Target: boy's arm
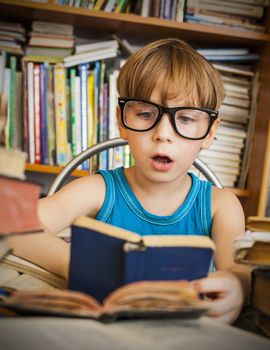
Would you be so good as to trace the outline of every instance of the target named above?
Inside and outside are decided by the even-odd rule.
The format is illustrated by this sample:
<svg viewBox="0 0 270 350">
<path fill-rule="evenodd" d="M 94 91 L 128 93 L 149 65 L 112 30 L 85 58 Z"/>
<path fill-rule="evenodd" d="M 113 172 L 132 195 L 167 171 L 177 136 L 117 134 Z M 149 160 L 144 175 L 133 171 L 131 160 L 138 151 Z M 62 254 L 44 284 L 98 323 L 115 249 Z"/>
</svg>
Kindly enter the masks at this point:
<svg viewBox="0 0 270 350">
<path fill-rule="evenodd" d="M 249 302 L 250 284 L 250 269 L 247 265 L 237 264 L 234 260 L 234 250 L 233 243 L 236 237 L 237 237 L 245 232 L 245 219 L 242 207 L 237 197 L 229 191 L 224 189 L 220 190 L 216 189 L 213 193 L 213 219 L 212 236 L 217 248 L 215 255 L 215 265 L 217 270 L 226 270 L 231 272 L 239 278 L 243 289 L 245 302 Z"/>
<path fill-rule="evenodd" d="M 215 266 L 217 271 L 210 273 L 208 277 L 194 282 L 199 292 L 204 293 L 211 298 L 207 303 L 210 309 L 208 315 L 216 318 L 225 323 L 232 323 L 239 315 L 243 307 L 244 301 L 248 302 L 250 287 L 250 268 L 234 263 L 234 252 L 233 243 L 234 239 L 245 231 L 245 223 L 244 214 L 240 203 L 236 196 L 227 190 L 221 190 L 214 188 L 213 191 L 212 210 L 213 216 L 212 237 L 216 245 L 215 260 Z"/>
<path fill-rule="evenodd" d="M 44 232 L 40 233 L 36 233 L 23 235 L 11 236 L 9 239 L 9 245 L 12 250 L 13 254 L 23 258 L 32 262 L 38 265 L 47 270 L 67 279 L 68 277 L 69 262 L 70 256 L 70 245 L 63 240 L 58 237 L 44 228 Z"/>
<path fill-rule="evenodd" d="M 234 260 L 234 250 L 233 243 L 236 238 L 245 232 L 245 216 L 241 205 L 238 199 L 234 194 L 227 190 L 220 190 L 216 189 L 213 194 L 213 214 L 214 212 L 213 220 L 212 235 L 216 245 L 215 262 L 217 270 L 226 270 L 231 272 L 240 279 L 244 294 L 245 304 L 249 301 L 251 269 L 247 265 L 237 264 Z"/>
<path fill-rule="evenodd" d="M 102 175 L 93 175 L 87 176 L 75 180 L 66 185 L 53 195 L 51 196 L 40 199 L 38 205 L 38 209 L 40 221 L 53 233 L 58 233 L 70 226 L 77 217 L 81 215 L 87 215 L 92 217 L 96 216 L 104 201 L 106 190 L 104 181 Z"/>
</svg>

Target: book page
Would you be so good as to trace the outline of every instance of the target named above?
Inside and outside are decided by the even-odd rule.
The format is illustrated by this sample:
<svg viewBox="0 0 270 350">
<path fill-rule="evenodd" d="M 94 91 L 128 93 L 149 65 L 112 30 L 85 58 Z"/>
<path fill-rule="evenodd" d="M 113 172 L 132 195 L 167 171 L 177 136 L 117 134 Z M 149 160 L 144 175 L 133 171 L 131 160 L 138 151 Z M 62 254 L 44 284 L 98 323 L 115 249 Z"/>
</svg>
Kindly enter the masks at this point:
<svg viewBox="0 0 270 350">
<path fill-rule="evenodd" d="M 12 254 L 10 254 L 3 260 L 2 265 L 4 266 L 15 270 L 21 273 L 26 273 L 43 281 L 57 288 L 62 289 L 66 288 L 67 286 L 67 281 L 60 277 L 24 259 L 16 256 Z"/>
<path fill-rule="evenodd" d="M 180 310 L 181 308 L 194 307 L 201 307 L 201 301 L 197 292 L 189 282 L 185 281 L 141 281 L 128 284 L 112 292 L 104 301 L 104 309 L 109 310 L 114 308 L 119 310 L 120 309 L 149 310 L 158 310 L 171 311 Z"/>
<path fill-rule="evenodd" d="M 73 223 L 73 225 L 88 229 L 93 230 L 102 234 L 125 240 L 132 242 L 140 242 L 141 240 L 141 236 L 137 234 L 130 231 L 119 228 L 109 224 L 84 216 L 80 216 L 80 217 L 76 219 Z"/>
<path fill-rule="evenodd" d="M 144 236 L 143 238 L 143 242 L 145 246 L 160 247 L 194 247 L 209 248 L 213 250 L 215 249 L 215 245 L 213 241 L 208 237 L 204 236 L 188 235 L 162 235 L 158 236 L 150 235 L 148 236 Z"/>
<path fill-rule="evenodd" d="M 25 291 L 46 289 L 51 289 L 55 288 L 51 285 L 35 277 L 31 276 L 27 274 L 20 274 L 18 277 L 11 280 L 3 284 L 4 287 L 8 287 L 16 289 L 16 290 Z"/>
<path fill-rule="evenodd" d="M 14 269 L 10 269 L 10 268 L 0 265 L 0 286 L 5 286 L 5 285 L 19 276 L 19 272 L 15 271 Z"/>
</svg>

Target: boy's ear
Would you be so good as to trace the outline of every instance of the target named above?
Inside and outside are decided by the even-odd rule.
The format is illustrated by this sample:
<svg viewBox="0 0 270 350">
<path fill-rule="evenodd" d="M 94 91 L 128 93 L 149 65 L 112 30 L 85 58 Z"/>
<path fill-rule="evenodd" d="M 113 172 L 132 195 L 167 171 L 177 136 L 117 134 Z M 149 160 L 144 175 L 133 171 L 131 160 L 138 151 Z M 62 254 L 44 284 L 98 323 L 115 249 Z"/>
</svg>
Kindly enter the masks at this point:
<svg viewBox="0 0 270 350">
<path fill-rule="evenodd" d="M 204 149 L 208 149 L 210 147 L 214 140 L 216 133 L 221 121 L 219 117 L 218 119 L 216 119 L 211 128 L 207 136 L 203 141 L 201 148 Z"/>
<path fill-rule="evenodd" d="M 119 133 L 121 138 L 127 140 L 127 129 L 123 126 L 121 118 L 121 112 L 119 106 L 117 106 L 116 109 L 116 113 L 118 124 Z"/>
</svg>

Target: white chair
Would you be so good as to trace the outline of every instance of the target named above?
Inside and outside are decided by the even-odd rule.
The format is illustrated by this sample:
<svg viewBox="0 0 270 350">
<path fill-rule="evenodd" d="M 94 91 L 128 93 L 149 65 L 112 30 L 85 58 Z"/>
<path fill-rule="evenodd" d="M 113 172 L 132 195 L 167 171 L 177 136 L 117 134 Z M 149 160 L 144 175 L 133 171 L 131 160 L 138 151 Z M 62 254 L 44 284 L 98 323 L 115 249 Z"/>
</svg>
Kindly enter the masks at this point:
<svg viewBox="0 0 270 350">
<path fill-rule="evenodd" d="M 120 138 L 115 138 L 97 144 L 89 148 L 78 155 L 71 160 L 56 177 L 53 182 L 48 192 L 48 195 L 51 195 L 60 189 L 70 176 L 73 171 L 80 165 L 85 161 L 100 153 L 100 152 L 122 146 L 127 145 L 127 141 Z M 198 170 L 200 176 L 202 175 L 205 179 L 213 183 L 216 187 L 221 188 L 223 187 L 221 183 L 215 174 L 211 170 L 204 162 L 197 158 L 192 165 Z"/>
</svg>

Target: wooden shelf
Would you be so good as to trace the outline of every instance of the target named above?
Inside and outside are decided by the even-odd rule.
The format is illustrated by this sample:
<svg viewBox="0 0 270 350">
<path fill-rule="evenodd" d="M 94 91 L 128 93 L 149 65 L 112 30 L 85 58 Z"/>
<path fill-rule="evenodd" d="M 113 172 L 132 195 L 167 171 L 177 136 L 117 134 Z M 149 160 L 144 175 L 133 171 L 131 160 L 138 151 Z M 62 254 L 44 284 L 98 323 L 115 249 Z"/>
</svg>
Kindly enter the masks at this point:
<svg viewBox="0 0 270 350">
<path fill-rule="evenodd" d="M 50 174 L 59 174 L 63 168 L 64 167 L 55 166 L 43 165 L 26 163 L 26 171 L 33 172 L 45 173 Z M 250 191 L 246 189 L 232 188 L 227 188 L 239 197 L 249 197 L 250 195 Z M 86 176 L 89 175 L 89 172 L 85 170 L 76 170 L 72 172 L 71 176 L 78 177 Z"/>
<path fill-rule="evenodd" d="M 205 44 L 209 43 L 209 39 L 212 46 L 216 44 L 224 46 L 258 46 L 270 41 L 270 35 L 255 32 L 236 29 L 225 28 L 211 25 L 206 25 L 181 22 L 151 17 L 144 17 L 132 14 L 112 13 L 101 11 L 95 11 L 87 9 L 49 4 L 38 3 L 20 0 L 0 0 L 0 6 L 1 18 L 11 20 L 16 20 L 29 23 L 32 20 L 39 20 L 54 21 L 73 24 L 77 28 L 87 28 L 89 35 L 93 32 L 88 30 L 94 29 L 95 33 L 99 32 L 114 33 L 120 33 L 129 34 L 133 36 L 139 35 L 141 37 L 143 32 L 143 39 L 150 38 L 152 39 L 171 36 L 181 37 L 195 43 Z"/>
<path fill-rule="evenodd" d="M 27 163 L 26 165 L 26 169 L 24 170 L 31 172 L 35 172 L 49 174 L 59 174 L 63 168 L 64 167 L 56 166 L 44 165 Z M 88 175 L 89 174 L 88 171 L 84 170 L 76 170 L 71 173 L 71 176 L 79 177 Z"/>
<path fill-rule="evenodd" d="M 22 0 L 0 0 L 0 6 L 1 20 L 21 22 L 30 30 L 32 20 L 43 20 L 62 23 L 66 23 L 74 25 L 76 35 L 100 39 L 115 33 L 130 40 L 134 39 L 139 43 L 167 37 L 177 37 L 185 40 L 195 47 L 247 47 L 260 54 L 260 59 L 258 63 L 258 70 L 260 74 L 260 86 L 257 104 L 257 114 L 254 129 L 254 133 L 247 185 L 250 190 L 231 189 L 240 199 L 243 205 L 246 216 L 256 215 L 261 188 L 261 184 L 264 161 L 264 155 L 267 136 L 267 128 L 269 115 L 270 63 L 269 65 L 270 49 L 270 34 L 265 34 L 233 28 L 229 28 L 207 25 L 188 23 L 149 17 L 143 17 L 131 14 L 110 13 L 66 6 L 38 3 Z M 62 168 L 40 165 L 33 165 L 27 164 L 27 171 L 55 174 L 60 172 Z M 265 21 L 268 31 L 270 30 L 270 8 L 265 15 Z M 82 176 L 87 175 L 87 171 L 75 170 L 73 176 Z"/>
</svg>

